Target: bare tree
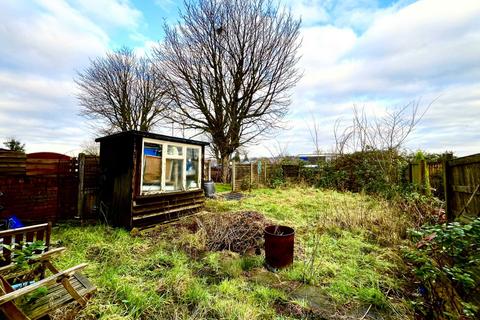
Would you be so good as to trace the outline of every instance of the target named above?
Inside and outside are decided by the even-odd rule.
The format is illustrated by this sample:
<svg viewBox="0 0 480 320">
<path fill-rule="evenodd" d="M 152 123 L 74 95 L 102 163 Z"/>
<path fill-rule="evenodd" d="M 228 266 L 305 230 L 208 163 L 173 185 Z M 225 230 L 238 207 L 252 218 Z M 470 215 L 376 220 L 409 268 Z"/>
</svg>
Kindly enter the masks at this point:
<svg viewBox="0 0 480 320">
<path fill-rule="evenodd" d="M 364 106 L 360 108 L 356 105 L 353 106 L 353 116 L 351 125 L 343 128 L 340 133 L 340 121 L 335 122 L 334 132 L 337 148 L 337 150 L 348 151 L 352 152 L 359 151 L 365 151 L 374 149 L 379 150 L 398 150 L 402 148 L 409 135 L 412 133 L 425 114 L 436 100 L 435 99 L 422 109 L 420 106 L 420 100 L 414 100 L 400 107 L 388 109 L 383 117 L 368 117 Z"/>
<path fill-rule="evenodd" d="M 320 125 L 317 118 L 316 118 L 315 114 L 312 113 L 310 114 L 311 118 L 311 125 L 307 123 L 307 124 L 312 142 L 314 146 L 314 151 L 316 155 L 320 155 L 321 153 L 320 138 L 321 140 L 320 131 Z"/>
<path fill-rule="evenodd" d="M 97 143 L 93 140 L 86 140 L 80 145 L 81 149 L 81 153 L 83 153 L 87 155 L 95 156 L 99 156 L 100 152 L 100 148 L 98 143 Z"/>
<path fill-rule="evenodd" d="M 77 97 L 82 107 L 81 114 L 89 119 L 95 120 L 100 124 L 103 131 L 108 132 L 135 130 L 148 131 L 163 117 L 163 113 L 167 105 L 165 80 L 147 58 L 138 58 L 130 48 L 123 48 L 116 51 L 107 53 L 105 57 L 100 57 L 92 60 L 90 66 L 78 75 L 75 81 L 80 91 Z"/>
<path fill-rule="evenodd" d="M 282 143 L 278 140 L 275 139 L 275 144 L 270 147 L 266 147 L 270 154 L 271 158 L 272 159 L 274 163 L 280 163 L 281 160 L 289 156 L 288 147 L 288 142 L 286 143 Z"/>
<path fill-rule="evenodd" d="M 173 101 L 173 118 L 184 125 L 186 129 L 192 129 L 199 134 L 204 134 L 211 140 L 213 152 L 223 165 L 223 177 L 225 180 L 228 170 L 228 159 L 235 150 L 278 127 L 280 121 L 287 113 L 290 102 L 290 90 L 299 81 L 299 73 L 295 67 L 298 60 L 299 36 L 300 21 L 293 18 L 290 12 L 274 4 L 273 0 L 187 0 L 181 22 L 175 27 L 165 26 L 165 40 L 155 50 L 157 68 L 165 71 Z"/>
<path fill-rule="evenodd" d="M 420 100 L 415 100 L 410 102 L 403 106 L 387 110 L 384 116 L 368 118 L 364 107 L 360 108 L 354 104 L 353 111 L 352 125 L 341 128 L 340 121 L 335 122 L 334 132 L 336 148 L 336 152 L 340 154 L 347 152 L 351 152 L 382 151 L 375 154 L 375 159 L 387 180 L 392 181 L 398 175 L 394 172 L 396 169 L 395 162 L 407 139 L 421 120 L 425 114 L 436 100 L 436 99 L 423 108 L 420 107 Z"/>
</svg>

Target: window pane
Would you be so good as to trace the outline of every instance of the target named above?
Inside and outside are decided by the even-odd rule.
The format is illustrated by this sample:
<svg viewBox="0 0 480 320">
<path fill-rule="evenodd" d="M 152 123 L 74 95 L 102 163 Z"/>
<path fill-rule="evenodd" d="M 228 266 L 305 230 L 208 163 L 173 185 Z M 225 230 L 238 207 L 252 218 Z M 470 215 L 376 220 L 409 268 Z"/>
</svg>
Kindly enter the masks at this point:
<svg viewBox="0 0 480 320">
<path fill-rule="evenodd" d="M 180 146 L 168 145 L 167 152 L 168 155 L 180 156 L 183 155 L 183 147 Z"/>
<path fill-rule="evenodd" d="M 142 191 L 146 192 L 153 191 L 161 191 L 161 174 L 162 145 L 151 143 L 144 143 L 143 164 L 143 180 Z"/>
<path fill-rule="evenodd" d="M 187 189 L 199 188 L 198 182 L 199 180 L 199 170 L 200 164 L 199 166 L 200 161 L 199 156 L 199 149 L 195 148 L 187 148 L 186 169 L 186 179 Z"/>
<path fill-rule="evenodd" d="M 165 176 L 165 191 L 174 191 L 183 190 L 183 170 L 184 172 L 183 160 L 179 159 L 166 159 Z"/>
</svg>

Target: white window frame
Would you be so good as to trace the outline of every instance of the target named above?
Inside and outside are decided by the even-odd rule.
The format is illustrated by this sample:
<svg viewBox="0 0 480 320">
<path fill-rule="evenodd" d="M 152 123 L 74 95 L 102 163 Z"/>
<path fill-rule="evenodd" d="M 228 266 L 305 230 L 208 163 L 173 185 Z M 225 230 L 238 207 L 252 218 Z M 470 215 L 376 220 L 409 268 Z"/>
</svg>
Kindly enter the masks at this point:
<svg viewBox="0 0 480 320">
<path fill-rule="evenodd" d="M 202 171 L 203 171 L 201 159 L 202 159 L 202 150 L 201 146 L 190 144 L 181 143 L 162 140 L 147 138 L 142 138 L 141 160 L 140 191 L 140 195 L 158 194 L 176 192 L 197 190 L 201 188 Z M 143 161 L 144 153 L 144 149 L 145 143 L 151 143 L 163 146 L 162 147 L 161 172 L 161 190 L 157 191 L 144 191 L 143 188 L 144 163 Z M 183 160 L 182 185 L 182 190 L 165 190 L 165 183 L 166 161 L 167 157 L 169 159 L 176 159 Z M 199 173 L 198 176 L 197 187 L 195 188 L 187 189 L 186 180 L 186 176 L 187 148 L 197 149 L 199 153 L 198 166 Z M 182 155 L 167 155 L 168 145 L 170 145 L 178 147 L 182 147 Z"/>
</svg>

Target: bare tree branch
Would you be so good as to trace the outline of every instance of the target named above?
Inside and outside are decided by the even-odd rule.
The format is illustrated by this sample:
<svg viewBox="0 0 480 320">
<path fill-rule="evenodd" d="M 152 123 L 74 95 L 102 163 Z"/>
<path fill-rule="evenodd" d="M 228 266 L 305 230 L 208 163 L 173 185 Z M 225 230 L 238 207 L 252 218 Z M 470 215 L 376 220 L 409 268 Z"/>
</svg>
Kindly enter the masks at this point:
<svg viewBox="0 0 480 320">
<path fill-rule="evenodd" d="M 166 92 L 166 84 L 163 77 L 147 58 L 138 58 L 131 49 L 123 48 L 108 54 L 104 57 L 100 57 L 92 60 L 90 66 L 83 71 L 79 73 L 75 81 L 79 89 L 78 100 L 82 107 L 81 114 L 87 118 L 95 121 L 100 124 L 103 131 L 108 132 L 135 130 L 148 131 L 161 120 L 168 102 Z"/>
<path fill-rule="evenodd" d="M 276 5 L 270 0 L 186 0 L 185 10 L 177 27 L 165 26 L 165 40 L 155 49 L 156 67 L 165 72 L 173 103 L 171 116 L 174 120 L 182 123 L 185 128 L 197 130 L 205 134 L 211 141 L 214 152 L 225 167 L 232 153 L 240 147 L 251 142 L 275 129 L 287 112 L 290 101 L 290 91 L 299 79 L 299 74 L 295 66 L 298 60 L 299 36 L 300 21 L 293 18 L 290 12 Z"/>
</svg>

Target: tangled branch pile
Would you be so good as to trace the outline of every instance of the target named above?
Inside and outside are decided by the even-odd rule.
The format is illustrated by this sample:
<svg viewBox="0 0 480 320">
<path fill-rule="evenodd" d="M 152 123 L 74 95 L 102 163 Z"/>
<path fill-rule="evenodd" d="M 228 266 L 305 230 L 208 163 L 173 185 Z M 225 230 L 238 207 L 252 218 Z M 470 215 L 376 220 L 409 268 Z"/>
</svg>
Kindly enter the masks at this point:
<svg viewBox="0 0 480 320">
<path fill-rule="evenodd" d="M 259 247 L 259 243 L 263 238 L 263 228 L 271 223 L 260 213 L 251 211 L 246 212 L 223 213 L 207 215 L 197 218 L 197 223 L 199 228 L 199 232 L 203 232 L 205 236 L 207 250 L 214 251 L 228 250 L 242 254 L 248 251 Z"/>
</svg>

